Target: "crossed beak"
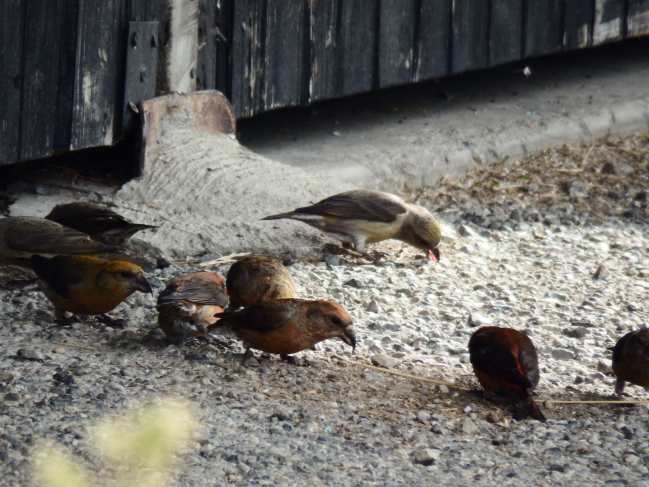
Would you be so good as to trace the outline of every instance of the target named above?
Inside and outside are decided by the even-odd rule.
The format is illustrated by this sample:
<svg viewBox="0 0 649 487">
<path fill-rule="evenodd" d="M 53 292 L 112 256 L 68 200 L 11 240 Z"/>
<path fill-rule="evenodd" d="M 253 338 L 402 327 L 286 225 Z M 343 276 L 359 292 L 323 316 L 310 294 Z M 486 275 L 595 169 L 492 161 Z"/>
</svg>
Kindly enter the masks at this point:
<svg viewBox="0 0 649 487">
<path fill-rule="evenodd" d="M 153 295 L 152 287 L 151 286 L 147 279 L 143 276 L 140 276 L 135 282 L 135 289 L 140 291 L 144 293 L 149 293 Z"/>
<path fill-rule="evenodd" d="M 344 329 L 343 333 L 340 337 L 342 340 L 353 348 L 353 352 L 355 350 L 356 342 L 356 335 L 354 330 L 353 325 L 351 325 Z"/>
<path fill-rule="evenodd" d="M 439 262 L 440 260 L 440 253 L 438 248 L 436 248 L 431 250 L 427 250 L 427 256 L 430 261 L 435 262 Z"/>
</svg>

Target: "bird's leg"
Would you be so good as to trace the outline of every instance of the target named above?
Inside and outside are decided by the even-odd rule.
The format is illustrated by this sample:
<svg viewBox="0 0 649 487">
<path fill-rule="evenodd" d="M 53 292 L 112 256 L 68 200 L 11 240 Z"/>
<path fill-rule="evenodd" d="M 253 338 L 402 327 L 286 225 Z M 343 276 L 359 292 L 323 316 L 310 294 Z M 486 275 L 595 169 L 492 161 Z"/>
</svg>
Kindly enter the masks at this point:
<svg viewBox="0 0 649 487">
<path fill-rule="evenodd" d="M 126 324 L 125 320 L 121 319 L 114 319 L 105 314 L 102 314 L 97 317 L 97 321 L 106 325 L 107 326 L 115 328 L 125 328 Z"/>
</svg>

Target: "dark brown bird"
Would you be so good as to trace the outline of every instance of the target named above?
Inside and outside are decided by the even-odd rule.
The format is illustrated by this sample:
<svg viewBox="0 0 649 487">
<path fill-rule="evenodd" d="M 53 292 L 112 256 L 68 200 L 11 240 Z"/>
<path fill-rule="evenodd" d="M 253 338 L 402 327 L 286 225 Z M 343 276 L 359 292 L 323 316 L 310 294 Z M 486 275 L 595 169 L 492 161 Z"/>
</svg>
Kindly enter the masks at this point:
<svg viewBox="0 0 649 487">
<path fill-rule="evenodd" d="M 476 376 L 486 392 L 507 393 L 514 409 L 514 419 L 519 420 L 529 416 L 540 421 L 545 421 L 545 417 L 538 408 L 533 399 L 532 392 L 539 382 L 539 374 L 537 352 L 530 338 L 521 332 L 513 329 L 491 326 L 478 329 L 472 336 L 469 343 L 470 360 Z"/>
<path fill-rule="evenodd" d="M 101 258 L 105 260 L 116 260 L 127 261 L 143 267 L 150 267 L 150 263 L 144 259 L 118 246 L 106 244 L 93 240 L 87 235 L 76 230 L 42 218 L 34 217 L 11 217 L 0 220 L 0 265 L 16 265 L 32 269 L 31 255 L 39 255 L 45 257 L 52 257 L 58 255 L 87 255 Z"/>
<path fill-rule="evenodd" d="M 93 239 L 100 242 L 121 247 L 125 246 L 130 239 L 136 232 L 147 229 L 158 228 L 151 225 L 131 223 L 114 211 L 101 205 L 85 202 L 74 202 L 70 203 L 57 205 L 45 218 L 88 235 Z"/>
<path fill-rule="evenodd" d="M 57 256 L 49 258 L 34 254 L 31 258 L 32 267 L 38 278 L 39 287 L 55 307 L 55 320 L 64 320 L 66 311 L 76 314 L 89 315 L 100 315 L 112 310 L 136 291 L 152 293 L 150 285 L 140 267 L 129 262 L 121 261 L 108 261 L 88 256 Z"/>
<path fill-rule="evenodd" d="M 326 339 L 338 337 L 355 349 L 356 337 L 353 326 L 353 320 L 343 307 L 338 304 L 327 301 L 311 301 L 296 299 L 279 299 L 252 306 L 235 312 L 216 315 L 221 318 L 214 327 L 229 326 L 244 342 L 246 347 L 269 353 L 281 354 L 285 359 L 287 355 L 308 349 Z"/>
<path fill-rule="evenodd" d="M 329 197 L 311 206 L 299 208 L 293 211 L 266 217 L 262 220 L 290 219 L 299 220 L 320 230 L 329 236 L 342 241 L 343 248 L 352 248 L 374 262 L 378 261 L 383 254 L 376 252 L 372 254 L 365 250 L 365 245 L 389 239 L 397 239 L 424 251 L 430 260 L 439 262 L 440 256 L 438 247 L 441 239 L 441 228 L 431 213 L 421 206 L 406 203 L 400 198 L 392 194 L 371 190 L 357 189 Z"/>
<path fill-rule="evenodd" d="M 219 276 L 211 272 L 203 271 L 184 275 L 174 278 L 158 296 L 157 305 L 159 326 L 165 333 L 169 341 L 182 344 L 186 338 L 208 335 L 208 325 L 213 325 L 218 319 L 213 315 L 223 312 L 228 304 L 228 298 L 223 281 Z"/>
<path fill-rule="evenodd" d="M 232 265 L 226 276 L 226 284 L 228 293 L 230 297 L 230 307 L 234 309 L 251 306 L 275 299 L 282 299 L 297 298 L 292 277 L 287 268 L 278 260 L 263 256 L 247 256 Z"/>
<path fill-rule="evenodd" d="M 625 383 L 628 382 L 643 387 L 649 387 L 649 328 L 628 332 L 616 344 L 613 350 L 612 368 L 617 378 L 615 386 L 615 393 L 619 395 L 623 393 L 625 387 Z"/>
</svg>

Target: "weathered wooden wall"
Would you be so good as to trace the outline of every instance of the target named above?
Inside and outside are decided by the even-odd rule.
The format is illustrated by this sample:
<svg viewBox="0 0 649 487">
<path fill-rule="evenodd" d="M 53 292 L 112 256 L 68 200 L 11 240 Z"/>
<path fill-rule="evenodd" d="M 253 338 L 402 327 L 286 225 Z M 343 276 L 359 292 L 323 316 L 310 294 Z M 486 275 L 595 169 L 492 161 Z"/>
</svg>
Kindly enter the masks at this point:
<svg viewBox="0 0 649 487">
<path fill-rule="evenodd" d="M 3 0 L 0 4 L 0 77 L 3 81 L 0 87 L 0 164 L 42 157 L 56 152 L 112 144 L 121 134 L 126 33 L 129 21 L 158 21 L 161 15 L 162 0 Z"/>
<path fill-rule="evenodd" d="M 649 0 L 282 0 L 229 0 L 231 27 L 229 42 L 229 86 L 223 85 L 239 118 L 284 106 L 306 104 L 318 100 L 354 94 L 383 87 L 409 83 L 553 53 L 592 46 L 629 37 L 649 34 Z"/>
<path fill-rule="evenodd" d="M 649 34 L 649 0 L 4 0 L 0 1 L 0 139 L 0 164 L 46 156 L 56 152 L 111 144 L 123 134 L 123 116 L 129 114 L 125 98 L 125 75 L 139 70 L 125 68 L 129 22 L 159 22 L 159 53 L 168 57 L 160 64 L 170 68 L 156 76 L 157 89 L 219 89 L 230 99 L 238 118 L 285 106 L 298 105 L 510 62 L 517 60 Z M 177 60 L 168 38 L 174 34 L 173 13 L 190 12 L 181 20 L 183 53 Z M 196 38 L 195 46 L 187 46 L 187 36 Z M 173 86 L 173 76 L 184 81 Z"/>
</svg>

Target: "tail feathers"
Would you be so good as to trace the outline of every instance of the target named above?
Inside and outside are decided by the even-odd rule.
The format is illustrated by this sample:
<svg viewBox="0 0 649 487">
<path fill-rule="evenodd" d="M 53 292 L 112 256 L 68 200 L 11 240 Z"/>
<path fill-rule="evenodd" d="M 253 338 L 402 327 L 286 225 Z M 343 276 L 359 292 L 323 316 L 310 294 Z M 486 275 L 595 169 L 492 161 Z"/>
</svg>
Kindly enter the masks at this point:
<svg viewBox="0 0 649 487">
<path fill-rule="evenodd" d="M 132 263 L 139 266 L 143 269 L 147 271 L 151 271 L 155 269 L 155 265 L 147 258 L 141 255 L 128 252 L 113 252 L 103 255 L 99 255 L 98 257 L 104 260 L 113 261 L 124 261 Z"/>
<path fill-rule="evenodd" d="M 224 311 L 226 312 L 217 313 L 213 316 L 218 320 L 214 323 L 207 326 L 208 330 L 210 330 L 215 329 L 220 327 L 224 324 L 221 320 L 222 318 L 226 318 L 234 314 L 234 312 L 228 311 Z"/>
<path fill-rule="evenodd" d="M 262 220 L 273 220 L 284 219 L 288 219 L 292 218 L 295 214 L 294 212 L 288 212 L 286 213 L 282 213 L 265 217 L 266 218 L 262 218 Z"/>
<path fill-rule="evenodd" d="M 546 422 L 546 419 L 534 401 L 533 397 L 525 392 L 511 393 L 510 397 L 514 410 L 514 419 L 518 421 L 524 419 L 528 416 L 542 422 Z"/>
</svg>

